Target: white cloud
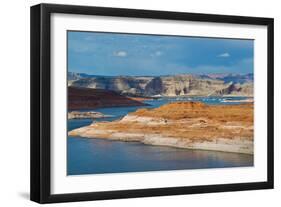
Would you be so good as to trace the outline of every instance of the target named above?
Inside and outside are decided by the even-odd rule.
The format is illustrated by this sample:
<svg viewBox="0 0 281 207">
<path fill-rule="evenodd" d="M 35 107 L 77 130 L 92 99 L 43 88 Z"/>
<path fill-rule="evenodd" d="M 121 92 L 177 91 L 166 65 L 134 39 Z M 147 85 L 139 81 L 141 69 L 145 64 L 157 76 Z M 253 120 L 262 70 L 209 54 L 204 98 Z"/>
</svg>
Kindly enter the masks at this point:
<svg viewBox="0 0 281 207">
<path fill-rule="evenodd" d="M 230 54 L 226 52 L 226 53 L 219 54 L 218 57 L 221 57 L 225 58 L 230 57 Z"/>
<path fill-rule="evenodd" d="M 127 56 L 127 52 L 125 51 L 116 51 L 112 54 L 115 56 L 120 57 L 126 57 Z"/>
</svg>

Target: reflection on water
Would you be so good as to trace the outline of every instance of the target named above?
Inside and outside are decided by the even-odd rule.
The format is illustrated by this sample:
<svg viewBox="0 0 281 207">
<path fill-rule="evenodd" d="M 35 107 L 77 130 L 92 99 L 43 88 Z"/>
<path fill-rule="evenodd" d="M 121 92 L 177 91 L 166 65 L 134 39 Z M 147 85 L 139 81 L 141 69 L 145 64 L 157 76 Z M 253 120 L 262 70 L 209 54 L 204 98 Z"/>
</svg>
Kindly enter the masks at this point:
<svg viewBox="0 0 281 207">
<path fill-rule="evenodd" d="M 68 137 L 68 174 L 71 175 L 85 174 L 106 173 L 135 172 L 148 171 L 169 170 L 192 169 L 214 168 L 229 167 L 253 166 L 253 156 L 244 154 L 219 152 L 215 151 L 193 150 L 145 145 L 141 143 L 133 142 L 112 141 L 100 139 L 91 139 L 75 137 Z"/>
<path fill-rule="evenodd" d="M 136 142 L 130 142 L 114 141 L 99 139 L 92 139 L 76 137 L 68 137 L 67 144 L 67 174 L 72 175 L 106 173 L 135 172 L 149 171 L 170 170 L 196 169 L 252 166 L 253 166 L 253 155 L 212 151 L 181 149 L 177 148 L 146 145 Z M 110 108 L 104 108 L 94 110 L 109 115 L 114 116 L 95 120 L 96 121 L 110 121 L 122 118 L 126 114 L 134 111 L 142 107 L 114 107 Z M 89 119 L 68 120 L 68 130 L 70 130 L 91 124 L 93 120 Z M 209 104 L 221 104 L 222 98 L 206 97 L 195 97 L 193 98 L 185 98 L 184 100 L 190 101 L 189 99 L 196 101 L 202 101 Z M 169 102 L 178 101 L 183 100 L 171 99 L 162 99 L 145 101 L 150 104 L 149 108 L 154 108 Z M 235 97 L 227 99 L 239 100 L 244 98 Z"/>
</svg>

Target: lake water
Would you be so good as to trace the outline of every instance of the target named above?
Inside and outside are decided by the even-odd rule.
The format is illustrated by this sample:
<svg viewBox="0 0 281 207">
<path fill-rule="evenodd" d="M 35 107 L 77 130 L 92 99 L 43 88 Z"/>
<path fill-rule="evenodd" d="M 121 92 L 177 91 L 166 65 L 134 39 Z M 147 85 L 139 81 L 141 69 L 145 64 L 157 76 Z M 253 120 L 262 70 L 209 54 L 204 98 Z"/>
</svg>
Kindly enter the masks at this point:
<svg viewBox="0 0 281 207">
<path fill-rule="evenodd" d="M 169 147 L 153 146 L 147 145 L 137 142 L 127 142 L 98 139 L 92 139 L 77 137 L 68 137 L 67 142 L 67 175 L 74 175 L 108 173 L 135 172 L 149 171 L 170 170 L 197 169 L 212 168 L 235 167 L 253 166 L 253 156 L 244 154 L 219 152 L 215 151 L 194 150 Z M 240 102 L 223 102 L 233 100 L 235 101 L 245 99 L 242 97 L 230 97 L 226 98 L 216 97 L 190 97 L 188 98 L 165 98 L 154 100 L 149 100 L 145 102 L 150 106 L 143 106 L 147 108 L 154 108 L 170 102 L 179 101 L 201 101 L 210 104 L 236 104 Z M 107 115 L 111 115 L 112 117 L 97 119 L 95 121 L 110 121 L 122 118 L 128 113 L 142 107 L 117 107 L 96 109 L 94 110 Z M 94 120 L 88 119 L 74 119 L 68 121 L 68 130 L 70 130 L 91 124 Z"/>
</svg>

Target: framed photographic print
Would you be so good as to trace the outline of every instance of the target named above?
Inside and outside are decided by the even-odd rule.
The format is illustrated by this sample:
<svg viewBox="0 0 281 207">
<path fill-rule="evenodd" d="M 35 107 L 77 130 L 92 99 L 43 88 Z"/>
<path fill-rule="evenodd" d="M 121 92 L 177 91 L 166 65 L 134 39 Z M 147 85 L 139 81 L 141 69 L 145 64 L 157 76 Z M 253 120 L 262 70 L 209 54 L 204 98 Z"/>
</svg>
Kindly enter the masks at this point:
<svg viewBox="0 0 281 207">
<path fill-rule="evenodd" d="M 185 194 L 261 189 L 273 189 L 273 19 L 265 18 L 143 10 L 46 4 L 41 4 L 31 7 L 31 200 L 41 203 L 93 200 Z"/>
</svg>

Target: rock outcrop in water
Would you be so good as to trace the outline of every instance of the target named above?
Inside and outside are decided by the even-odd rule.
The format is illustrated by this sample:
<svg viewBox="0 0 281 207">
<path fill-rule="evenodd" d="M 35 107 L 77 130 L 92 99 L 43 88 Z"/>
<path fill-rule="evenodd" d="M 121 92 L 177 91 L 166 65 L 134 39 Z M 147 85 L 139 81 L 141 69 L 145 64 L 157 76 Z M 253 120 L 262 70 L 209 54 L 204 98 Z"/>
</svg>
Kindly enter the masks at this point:
<svg viewBox="0 0 281 207">
<path fill-rule="evenodd" d="M 160 76 L 94 76 L 82 74 L 74 75 L 76 74 L 71 73 L 68 82 L 69 86 L 81 87 L 99 89 L 115 91 L 124 95 L 137 96 L 210 96 L 222 96 L 226 95 L 241 96 L 253 96 L 253 74 L 239 75 L 230 74 L 226 75 L 220 75 L 216 74 L 210 75 L 192 75 L 188 74 L 182 75 Z"/>
<path fill-rule="evenodd" d="M 91 111 L 84 112 L 78 111 L 71 111 L 73 112 L 68 112 L 68 119 L 96 119 L 108 117 L 112 117 L 108 115 L 104 115 L 103 113 Z"/>
<path fill-rule="evenodd" d="M 253 104 L 249 103 L 234 105 L 207 105 L 200 102 L 175 102 L 153 109 L 140 109 L 127 115 L 120 120 L 109 122 L 104 122 L 94 123 L 90 125 L 70 131 L 68 136 L 78 136 L 92 138 L 99 138 L 115 140 L 130 141 L 138 141 L 146 144 L 168 146 L 193 149 L 211 150 L 240 153 L 253 154 Z"/>
</svg>

